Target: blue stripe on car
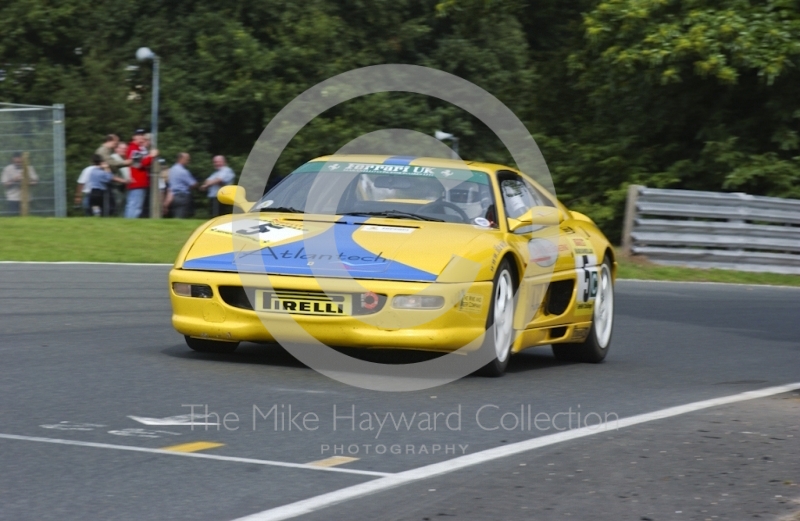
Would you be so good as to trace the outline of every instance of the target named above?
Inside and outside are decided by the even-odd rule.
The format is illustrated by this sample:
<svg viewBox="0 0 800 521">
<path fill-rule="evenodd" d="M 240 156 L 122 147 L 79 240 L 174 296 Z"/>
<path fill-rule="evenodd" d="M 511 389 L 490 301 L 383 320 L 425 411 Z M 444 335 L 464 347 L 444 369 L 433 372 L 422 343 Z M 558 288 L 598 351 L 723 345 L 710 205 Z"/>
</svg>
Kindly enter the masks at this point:
<svg viewBox="0 0 800 521">
<path fill-rule="evenodd" d="M 392 156 L 383 161 L 383 165 L 396 165 L 405 166 L 410 164 L 416 157 L 412 156 Z"/>
<path fill-rule="evenodd" d="M 227 253 L 184 261 L 183 269 L 192 270 L 256 273 L 280 275 L 336 277 L 349 277 L 363 279 L 374 279 L 400 281 L 435 281 L 437 274 L 427 272 L 384 257 L 382 252 L 370 252 L 354 241 L 352 234 L 360 227 L 360 223 L 342 220 L 319 235 L 274 247 L 268 247 L 243 253 Z M 331 253 L 329 245 L 333 242 L 337 250 Z"/>
</svg>

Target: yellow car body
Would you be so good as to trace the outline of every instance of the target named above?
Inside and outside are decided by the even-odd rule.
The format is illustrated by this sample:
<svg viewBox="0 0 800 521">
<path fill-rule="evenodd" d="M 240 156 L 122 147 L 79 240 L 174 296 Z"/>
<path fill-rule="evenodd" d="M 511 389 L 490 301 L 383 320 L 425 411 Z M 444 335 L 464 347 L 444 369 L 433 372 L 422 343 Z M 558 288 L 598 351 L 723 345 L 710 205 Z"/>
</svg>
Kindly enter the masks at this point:
<svg viewBox="0 0 800 521">
<path fill-rule="evenodd" d="M 441 210 L 440 218 L 468 220 L 463 222 L 443 222 L 379 216 L 270 211 L 271 199 L 247 204 L 233 186 L 221 191 L 220 199 L 252 211 L 218 217 L 200 226 L 184 245 L 169 275 L 173 326 L 188 339 L 236 343 L 242 341 L 266 342 L 313 339 L 331 346 L 452 351 L 467 345 L 480 345 L 486 330 L 496 271 L 501 264 L 511 267 L 517 292 L 513 314 L 513 352 L 544 344 L 585 342 L 592 326 L 598 268 L 606 260 L 613 278 L 616 271 L 612 246 L 594 223 L 586 216 L 569 210 L 545 189 L 513 168 L 497 164 L 466 162 L 439 159 L 380 156 L 329 156 L 316 159 L 301 167 L 324 181 L 329 174 L 332 185 L 340 174 L 331 167 L 377 172 L 389 164 L 411 171 L 433 172 L 445 187 L 442 202 L 401 194 L 403 190 L 378 186 L 413 186 L 373 175 L 373 185 L 354 180 L 356 202 L 365 190 L 358 182 L 375 192 L 392 192 L 379 202 L 407 208 L 422 207 Z M 509 208 L 509 188 L 524 185 L 535 192 L 539 203 L 514 219 Z M 468 185 L 483 191 L 483 201 L 469 202 L 470 192 L 451 187 Z M 444 303 L 438 308 L 396 308 L 395 304 L 413 306 L 418 302 Z M 451 170 L 471 182 L 453 186 Z M 538 225 L 528 225 L 527 217 L 539 213 Z M 335 244 L 335 253 L 324 249 L 325 245 Z M 428 294 L 433 300 L 415 301 Z M 461 212 L 447 209 L 460 204 Z"/>
</svg>

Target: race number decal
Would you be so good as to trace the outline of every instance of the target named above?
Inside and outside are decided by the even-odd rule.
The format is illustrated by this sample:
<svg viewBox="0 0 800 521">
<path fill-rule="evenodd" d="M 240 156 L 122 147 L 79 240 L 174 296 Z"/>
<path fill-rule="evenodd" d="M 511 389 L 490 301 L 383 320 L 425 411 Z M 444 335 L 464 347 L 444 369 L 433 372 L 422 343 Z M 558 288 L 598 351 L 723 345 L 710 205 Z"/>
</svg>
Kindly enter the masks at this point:
<svg viewBox="0 0 800 521">
<path fill-rule="evenodd" d="M 594 301 L 597 294 L 598 286 L 598 273 L 597 258 L 591 249 L 592 253 L 575 253 L 576 276 L 577 280 L 576 311 L 575 315 L 588 315 L 592 314 Z M 585 251 L 590 249 L 586 247 L 580 247 Z"/>
<path fill-rule="evenodd" d="M 299 224 L 271 219 L 259 220 L 261 219 L 242 219 L 212 227 L 209 231 L 218 234 L 232 236 L 242 239 L 247 239 L 262 246 L 271 245 L 275 243 L 292 239 L 302 236 L 304 232 L 303 227 Z"/>
</svg>

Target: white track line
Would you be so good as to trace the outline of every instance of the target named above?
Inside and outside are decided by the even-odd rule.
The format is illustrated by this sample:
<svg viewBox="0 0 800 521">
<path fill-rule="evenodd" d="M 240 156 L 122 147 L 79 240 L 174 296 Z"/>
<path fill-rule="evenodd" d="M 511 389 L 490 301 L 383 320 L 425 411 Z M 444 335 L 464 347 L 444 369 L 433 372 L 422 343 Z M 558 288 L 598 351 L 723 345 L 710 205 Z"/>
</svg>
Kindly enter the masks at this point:
<svg viewBox="0 0 800 521">
<path fill-rule="evenodd" d="M 349 500 L 390 489 L 416 481 L 425 479 L 539 448 L 608 431 L 605 427 L 611 426 L 622 428 L 684 414 L 722 405 L 771 396 L 800 389 L 800 382 L 786 385 L 774 387 L 672 407 L 653 412 L 633 416 L 608 424 L 591 426 L 539 437 L 455 458 L 442 462 L 391 475 L 364 483 L 264 511 L 240 518 L 234 521 L 280 521 L 307 514 Z"/>
<path fill-rule="evenodd" d="M 304 464 L 226 456 L 198 453 L 184 453 L 165 450 L 131 446 L 58 439 L 5 434 L 0 434 L 0 439 L 29 441 L 56 444 L 119 450 L 174 456 L 253 464 L 301 469 L 383 477 L 392 475 L 388 473 L 353 469 L 329 467 L 321 467 Z"/>
</svg>

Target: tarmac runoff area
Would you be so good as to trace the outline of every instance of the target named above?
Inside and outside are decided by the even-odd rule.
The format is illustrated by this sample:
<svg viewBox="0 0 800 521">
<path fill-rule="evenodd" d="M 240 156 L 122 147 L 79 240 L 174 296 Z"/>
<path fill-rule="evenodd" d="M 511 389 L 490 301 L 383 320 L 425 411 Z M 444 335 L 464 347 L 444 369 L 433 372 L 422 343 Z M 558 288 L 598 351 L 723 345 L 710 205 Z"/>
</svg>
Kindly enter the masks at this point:
<svg viewBox="0 0 800 521">
<path fill-rule="evenodd" d="M 0 264 L 0 358 L 0 519 L 358 519 L 371 520 L 478 519 L 800 519 L 800 360 L 799 289 L 736 285 L 618 281 L 614 346 L 605 364 L 590 365 L 556 363 L 547 349 L 534 349 L 514 359 L 507 375 L 499 379 L 469 377 L 440 388 L 411 393 L 376 393 L 348 387 L 306 368 L 280 348 L 245 344 L 233 355 L 203 355 L 189 351 L 171 327 L 166 287 L 167 265 Z M 437 418 L 436 428 L 422 422 L 426 413 Z M 373 418 L 374 429 L 360 428 L 365 417 Z"/>
</svg>

